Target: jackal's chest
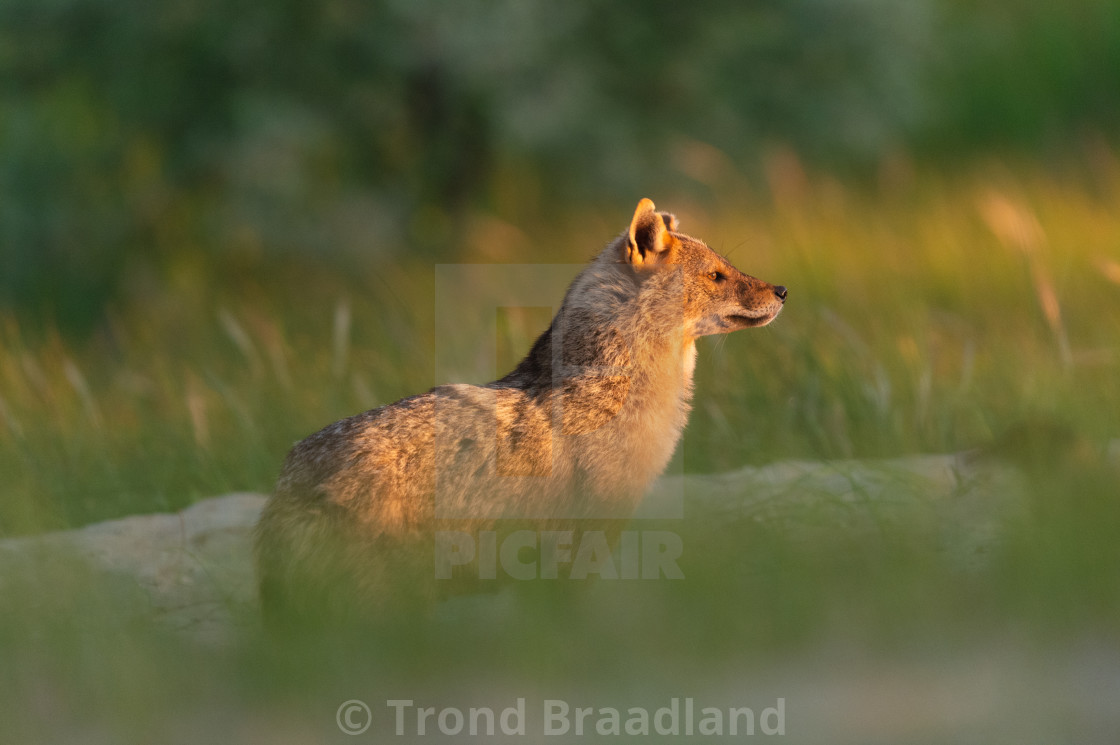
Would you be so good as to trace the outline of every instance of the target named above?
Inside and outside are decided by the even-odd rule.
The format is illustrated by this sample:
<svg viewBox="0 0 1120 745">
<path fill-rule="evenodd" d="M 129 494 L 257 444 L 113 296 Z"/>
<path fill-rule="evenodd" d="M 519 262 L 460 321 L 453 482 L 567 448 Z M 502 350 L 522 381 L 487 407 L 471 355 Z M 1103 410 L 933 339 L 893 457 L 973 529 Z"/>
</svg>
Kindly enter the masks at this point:
<svg viewBox="0 0 1120 745">
<path fill-rule="evenodd" d="M 679 357 L 675 356 L 670 364 L 659 370 L 657 375 L 636 376 L 631 385 L 628 396 L 610 425 L 599 430 L 602 435 L 593 446 L 601 456 L 593 460 L 598 465 L 601 477 L 623 491 L 643 491 L 663 473 L 681 437 L 691 407 L 692 377 L 695 366 L 695 346 L 689 342 Z"/>
</svg>

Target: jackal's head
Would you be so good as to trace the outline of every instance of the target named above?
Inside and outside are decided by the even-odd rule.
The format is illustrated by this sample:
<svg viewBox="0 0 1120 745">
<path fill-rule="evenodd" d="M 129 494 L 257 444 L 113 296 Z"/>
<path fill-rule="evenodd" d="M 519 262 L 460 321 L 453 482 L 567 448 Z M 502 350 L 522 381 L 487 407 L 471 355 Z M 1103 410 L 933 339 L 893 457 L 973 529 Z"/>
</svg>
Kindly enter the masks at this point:
<svg viewBox="0 0 1120 745">
<path fill-rule="evenodd" d="M 657 212 L 653 202 L 647 198 L 638 204 L 629 229 L 628 240 L 621 243 L 622 261 L 629 264 L 642 284 L 642 294 L 647 303 L 656 303 L 658 312 L 667 312 L 675 317 L 674 326 L 682 327 L 685 335 L 692 338 L 766 325 L 776 317 L 783 307 L 788 292 L 784 286 L 773 285 L 743 273 L 701 241 L 677 232 L 677 218 L 669 213 Z"/>
</svg>

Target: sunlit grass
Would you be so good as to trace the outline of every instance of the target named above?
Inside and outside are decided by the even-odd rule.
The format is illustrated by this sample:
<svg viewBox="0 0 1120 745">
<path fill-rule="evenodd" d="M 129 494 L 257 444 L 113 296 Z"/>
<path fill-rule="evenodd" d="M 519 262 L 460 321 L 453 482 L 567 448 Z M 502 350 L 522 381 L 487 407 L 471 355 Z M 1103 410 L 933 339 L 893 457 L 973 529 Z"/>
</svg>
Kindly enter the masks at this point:
<svg viewBox="0 0 1120 745">
<path fill-rule="evenodd" d="M 1114 383 L 1120 359 L 1116 331 L 1120 326 L 1120 169 L 1104 168 L 1082 178 L 1052 176 L 1035 166 L 979 167 L 962 176 L 904 170 L 878 190 L 846 187 L 828 177 L 807 175 L 791 154 L 772 158 L 763 192 L 740 179 L 725 179 L 712 201 L 653 192 L 661 207 L 677 211 L 685 231 L 706 239 L 747 272 L 791 288 L 788 308 L 773 327 L 701 342 L 695 411 L 683 445 L 686 470 L 707 472 L 778 459 L 865 456 L 963 449 L 985 443 L 1024 418 L 1055 419 L 1098 441 L 1113 435 L 1120 391 Z M 279 262 L 231 280 L 188 262 L 162 286 L 138 288 L 134 301 L 119 304 L 90 340 L 63 339 L 34 320 L 8 316 L 0 327 L 0 462 L 8 478 L 0 513 L 0 532 L 9 534 L 73 525 L 128 513 L 179 508 L 202 496 L 237 490 L 268 491 L 287 446 L 330 421 L 445 382 L 433 380 L 433 266 L 371 245 L 372 257 L 359 273 Z M 459 243 L 461 261 L 582 262 L 625 222 L 627 207 L 587 206 L 513 225 L 494 215 L 471 223 Z M 496 318 L 501 361 L 515 359 L 535 331 Z"/>
</svg>

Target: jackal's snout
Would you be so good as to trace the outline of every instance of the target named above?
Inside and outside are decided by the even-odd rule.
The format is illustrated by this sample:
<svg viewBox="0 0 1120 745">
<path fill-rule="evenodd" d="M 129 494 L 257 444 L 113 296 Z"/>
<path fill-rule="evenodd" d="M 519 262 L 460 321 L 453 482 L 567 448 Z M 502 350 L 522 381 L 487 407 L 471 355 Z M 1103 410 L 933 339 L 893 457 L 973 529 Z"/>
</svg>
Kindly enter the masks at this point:
<svg viewBox="0 0 1120 745">
<path fill-rule="evenodd" d="M 727 323 L 721 328 L 720 332 L 767 325 L 776 318 L 783 308 L 789 291 L 785 286 L 772 284 L 748 275 L 742 275 L 742 280 L 735 302 L 735 308 L 728 314 Z"/>
</svg>

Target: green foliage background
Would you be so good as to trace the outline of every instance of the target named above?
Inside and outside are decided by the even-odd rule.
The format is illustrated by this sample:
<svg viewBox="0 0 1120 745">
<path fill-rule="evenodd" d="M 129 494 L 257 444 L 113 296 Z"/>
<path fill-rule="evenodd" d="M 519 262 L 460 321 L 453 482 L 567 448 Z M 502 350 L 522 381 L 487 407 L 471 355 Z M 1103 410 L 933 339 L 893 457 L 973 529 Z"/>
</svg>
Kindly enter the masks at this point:
<svg viewBox="0 0 1120 745">
<path fill-rule="evenodd" d="M 280 263 L 308 261 L 345 270 L 372 267 L 370 257 L 419 252 L 451 262 L 464 254 L 456 228 L 471 211 L 504 211 L 502 190 L 529 190 L 535 220 L 571 203 L 632 202 L 636 193 L 664 188 L 680 178 L 666 167 L 683 142 L 710 144 L 747 172 L 758 172 L 758 154 L 779 142 L 829 167 L 867 171 L 891 153 L 958 161 L 994 148 L 1047 153 L 1094 133 L 1112 133 L 1120 119 L 1120 97 L 1113 74 L 1120 66 L 1120 11 L 1111 1 L 1083 0 L 1064 3 L 939 0 L 844 0 L 538 3 L 327 0 L 315 3 L 191 0 L 154 4 L 130 0 L 7 0 L 0 12 L 0 305 L 86 334 L 102 321 L 107 304 L 132 301 L 168 281 L 181 262 L 201 262 L 208 279 L 235 283 Z"/>
</svg>

